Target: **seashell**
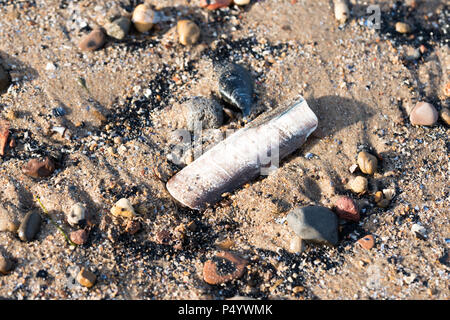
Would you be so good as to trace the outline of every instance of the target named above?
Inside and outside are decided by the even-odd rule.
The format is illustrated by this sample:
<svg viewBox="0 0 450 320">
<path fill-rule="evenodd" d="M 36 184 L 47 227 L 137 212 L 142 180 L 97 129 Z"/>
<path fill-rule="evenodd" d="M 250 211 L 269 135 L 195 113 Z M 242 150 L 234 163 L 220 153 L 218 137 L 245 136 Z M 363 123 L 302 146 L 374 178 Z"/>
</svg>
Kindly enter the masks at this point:
<svg viewBox="0 0 450 320">
<path fill-rule="evenodd" d="M 153 26 L 154 22 L 155 13 L 148 5 L 144 4 L 140 4 L 134 9 L 132 17 L 132 21 L 134 24 L 137 30 L 142 33 L 145 32 L 149 31 Z"/>
<path fill-rule="evenodd" d="M 246 127 L 237 131 L 210 149 L 197 159 L 179 172 L 167 182 L 167 189 L 174 198 L 187 207 L 200 210 L 206 208 L 208 204 L 213 204 L 220 200 L 223 194 L 234 190 L 263 173 L 263 169 L 269 171 L 277 167 L 271 161 L 275 156 L 277 160 L 283 159 L 300 147 L 317 127 L 319 121 L 304 99 L 300 96 L 300 100 L 273 117 L 254 122 Z M 270 153 L 272 159 L 267 159 Z"/>
<path fill-rule="evenodd" d="M 244 120 L 250 115 L 253 99 L 253 92 L 254 88 L 252 76 L 246 69 L 239 65 L 228 62 L 215 62 L 214 67 L 215 70 L 218 75 L 219 89 L 220 94 L 225 101 L 242 110 Z"/>
<path fill-rule="evenodd" d="M 418 102 L 411 111 L 410 116 L 410 120 L 412 125 L 433 126 L 437 122 L 439 114 L 433 105 L 429 103 L 425 102 Z"/>
</svg>

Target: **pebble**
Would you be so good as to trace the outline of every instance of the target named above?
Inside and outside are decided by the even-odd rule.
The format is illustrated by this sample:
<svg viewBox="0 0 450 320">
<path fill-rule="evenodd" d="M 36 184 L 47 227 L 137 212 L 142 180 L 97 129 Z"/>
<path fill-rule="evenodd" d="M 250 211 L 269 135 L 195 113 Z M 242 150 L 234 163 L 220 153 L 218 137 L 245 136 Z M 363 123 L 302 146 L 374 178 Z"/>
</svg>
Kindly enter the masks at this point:
<svg viewBox="0 0 450 320">
<path fill-rule="evenodd" d="M 148 5 L 144 4 L 140 4 L 134 9 L 132 17 L 132 22 L 133 22 L 136 29 L 141 33 L 149 31 L 153 26 L 154 19 L 155 15 L 155 13 Z"/>
<path fill-rule="evenodd" d="M 296 236 L 291 239 L 289 249 L 290 252 L 295 254 L 296 253 L 300 253 L 304 251 L 305 249 L 305 244 L 303 240 L 298 236 Z"/>
<path fill-rule="evenodd" d="M 2 254 L 0 252 L 0 273 L 4 275 L 7 274 L 12 270 L 13 266 L 13 262 Z"/>
<path fill-rule="evenodd" d="M 116 19 L 111 22 L 106 23 L 105 26 L 106 34 L 111 37 L 118 40 L 122 40 L 126 37 L 129 32 L 131 26 L 131 22 L 129 18 L 127 17 L 121 17 Z"/>
<path fill-rule="evenodd" d="M 358 194 L 362 194 L 366 192 L 367 190 L 368 185 L 368 181 L 365 177 L 359 176 L 357 176 L 348 183 L 348 185 L 353 192 Z"/>
<path fill-rule="evenodd" d="M 441 109 L 440 116 L 444 123 L 447 123 L 445 124 L 450 125 L 450 109 L 445 107 Z"/>
<path fill-rule="evenodd" d="M 12 232 L 16 232 L 19 227 L 20 223 L 23 219 L 21 218 L 23 217 L 21 213 L 17 208 L 13 208 L 9 210 L 5 208 L 3 204 L 0 204 L 0 232 L 5 232 L 7 231 Z"/>
<path fill-rule="evenodd" d="M 115 216 L 121 216 L 127 218 L 131 218 L 135 216 L 135 212 L 133 207 L 131 203 L 128 199 L 124 198 L 123 198 L 119 200 L 118 200 L 115 205 L 111 208 L 110 212 Z"/>
<path fill-rule="evenodd" d="M 357 241 L 357 243 L 363 247 L 364 249 L 369 250 L 373 248 L 375 244 L 375 241 L 373 235 L 367 235 Z"/>
<path fill-rule="evenodd" d="M 133 220 L 129 220 L 131 221 L 128 221 L 124 231 L 132 235 L 136 233 L 140 230 L 141 226 L 139 222 L 140 221 Z"/>
<path fill-rule="evenodd" d="M 42 219 L 40 214 L 38 212 L 34 211 L 29 211 L 31 212 L 27 213 L 19 227 L 18 231 L 18 235 L 21 240 L 24 241 L 28 242 L 33 240 L 40 229 Z"/>
<path fill-rule="evenodd" d="M 67 221 L 72 227 L 81 226 L 85 221 L 86 223 L 86 210 L 82 203 L 75 203 L 72 207 L 68 215 L 67 216 Z"/>
<path fill-rule="evenodd" d="M 200 36 L 200 29 L 193 21 L 187 20 L 180 20 L 177 24 L 177 30 L 179 37 L 179 39 L 180 43 L 186 46 L 195 44 L 198 40 Z"/>
<path fill-rule="evenodd" d="M 204 97 L 196 96 L 198 97 L 193 97 L 188 100 L 183 104 L 184 112 L 186 120 L 186 126 L 188 130 L 193 131 L 197 125 L 204 129 L 210 129 L 219 128 L 222 124 L 224 119 L 223 115 L 223 111 L 222 107 L 216 100 Z"/>
<path fill-rule="evenodd" d="M 78 274 L 76 278 L 76 279 L 81 285 L 85 287 L 90 288 L 95 284 L 96 280 L 96 275 L 83 267 Z"/>
<path fill-rule="evenodd" d="M 211 285 L 215 285 L 220 284 L 234 280 L 240 278 L 244 272 L 248 262 L 244 259 L 230 252 L 221 251 L 212 259 L 205 262 L 203 269 L 203 275 L 204 281 Z"/>
<path fill-rule="evenodd" d="M 357 162 L 360 169 L 363 173 L 367 174 L 372 175 L 376 172 L 377 166 L 377 158 L 369 153 L 364 151 L 363 151 L 358 154 Z"/>
<path fill-rule="evenodd" d="M 336 201 L 335 206 L 336 213 L 339 218 L 352 221 L 357 222 L 360 220 L 360 215 L 356 205 L 352 199 L 346 196 L 342 196 Z"/>
<path fill-rule="evenodd" d="M 233 0 L 201 0 L 200 3 L 200 7 L 209 9 L 210 10 L 215 10 L 221 8 L 227 7 L 231 4 Z"/>
<path fill-rule="evenodd" d="M 287 221 L 290 228 L 301 238 L 305 240 L 310 240 L 329 243 L 333 245 L 337 244 L 338 240 L 338 220 L 336 215 L 332 211 L 327 208 L 319 206 L 308 206 L 306 207 L 295 208 L 287 215 Z"/>
<path fill-rule="evenodd" d="M 409 24 L 402 22 L 397 22 L 395 25 L 395 30 L 400 33 L 405 34 L 406 34 L 411 32 L 411 26 Z"/>
<path fill-rule="evenodd" d="M 10 132 L 9 130 L 10 126 L 8 122 L 3 120 L 0 120 L 0 156 L 4 156 L 6 152 L 6 149 L 8 145 L 9 135 L 10 137 Z"/>
<path fill-rule="evenodd" d="M 438 118 L 438 112 L 432 104 L 425 102 L 418 102 L 411 111 L 410 116 L 410 121 L 412 125 L 433 126 L 437 122 Z"/>
<path fill-rule="evenodd" d="M 81 51 L 94 51 L 99 49 L 104 45 L 106 38 L 105 33 L 103 28 L 102 28 L 96 27 L 98 28 L 93 29 L 90 33 L 82 37 L 80 41 L 78 46 Z"/>
<path fill-rule="evenodd" d="M 348 19 L 350 15 L 349 7 L 348 6 L 346 2 L 346 0 L 334 0 L 334 12 L 336 20 L 341 23 L 345 23 Z"/>
<path fill-rule="evenodd" d="M 241 6 L 248 5 L 250 2 L 250 0 L 234 0 L 234 2 L 233 0 L 234 4 Z"/>
<path fill-rule="evenodd" d="M 414 234 L 418 237 L 422 239 L 426 239 L 427 237 L 427 230 L 422 226 L 418 224 L 413 224 L 411 228 L 411 232 Z"/>
<path fill-rule="evenodd" d="M 88 239 L 88 233 L 86 230 L 82 229 L 78 230 L 77 230 L 70 233 L 70 240 L 74 243 L 78 245 L 82 245 L 86 243 Z"/>
<path fill-rule="evenodd" d="M 9 73 L 0 65 L 0 94 L 6 92 L 11 83 L 11 78 Z"/>
<path fill-rule="evenodd" d="M 36 178 L 41 178 L 50 176 L 54 171 L 55 170 L 55 166 L 53 162 L 51 161 L 49 157 L 47 157 L 43 160 L 36 159 L 32 159 L 21 169 L 23 169 L 23 173 L 31 177 Z"/>
</svg>

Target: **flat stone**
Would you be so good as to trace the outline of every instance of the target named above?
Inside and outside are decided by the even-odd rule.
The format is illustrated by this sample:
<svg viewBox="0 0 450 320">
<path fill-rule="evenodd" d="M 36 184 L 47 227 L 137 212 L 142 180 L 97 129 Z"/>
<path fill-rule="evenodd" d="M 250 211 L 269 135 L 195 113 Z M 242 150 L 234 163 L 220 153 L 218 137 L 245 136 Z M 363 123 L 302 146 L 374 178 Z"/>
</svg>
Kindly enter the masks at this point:
<svg viewBox="0 0 450 320">
<path fill-rule="evenodd" d="M 357 241 L 357 243 L 361 245 L 364 249 L 369 250 L 374 247 L 375 243 L 375 241 L 373 235 L 367 235 Z"/>
<path fill-rule="evenodd" d="M 70 240 L 74 243 L 78 245 L 82 245 L 86 243 L 88 239 L 88 233 L 86 230 L 82 229 L 78 230 L 77 230 L 70 233 Z"/>
<path fill-rule="evenodd" d="M 360 219 L 360 215 L 356 205 L 354 201 L 350 198 L 346 196 L 342 196 L 336 201 L 335 206 L 336 214 L 337 214 L 339 218 L 351 221 L 358 222 Z"/>
<path fill-rule="evenodd" d="M 336 215 L 332 211 L 327 208 L 319 206 L 308 206 L 293 209 L 287 216 L 287 221 L 290 228 L 301 238 L 305 240 L 311 240 L 321 242 L 326 242 L 333 245 L 337 244 L 338 240 L 338 220 Z"/>
<path fill-rule="evenodd" d="M 27 213 L 27 214 L 19 227 L 18 231 L 18 235 L 21 240 L 24 241 L 28 242 L 33 240 L 40 229 L 42 219 L 40 214 L 35 211 L 31 211 Z"/>
<path fill-rule="evenodd" d="M 8 72 L 0 65 L 0 94 L 6 92 L 9 87 L 11 83 L 11 78 Z"/>
<path fill-rule="evenodd" d="M 22 169 L 24 174 L 34 178 L 42 178 L 50 176 L 54 171 L 55 170 L 55 166 L 53 162 L 51 161 L 49 157 L 47 157 L 43 160 L 35 159 L 31 159 Z"/>
<path fill-rule="evenodd" d="M 410 121 L 412 125 L 433 126 L 437 122 L 439 114 L 438 113 L 434 106 L 429 103 L 425 102 L 418 102 L 411 111 L 410 116 Z"/>
<path fill-rule="evenodd" d="M 84 267 L 83 267 L 78 274 L 76 278 L 76 279 L 81 285 L 85 287 L 90 288 L 95 284 L 96 280 L 96 275 L 90 271 L 85 269 Z"/>
<path fill-rule="evenodd" d="M 94 51 L 99 49 L 104 45 L 106 38 L 105 33 L 103 28 L 95 28 L 88 34 L 82 37 L 80 41 L 78 46 L 81 51 Z"/>
<path fill-rule="evenodd" d="M 234 280 L 240 278 L 243 274 L 248 261 L 230 252 L 221 251 L 212 259 L 205 262 L 203 270 L 203 277 L 205 281 L 209 284 L 214 285 L 220 284 Z"/>
<path fill-rule="evenodd" d="M 127 17 L 121 17 L 117 19 L 116 19 L 111 22 L 105 24 L 105 28 L 107 35 L 118 40 L 122 40 L 126 37 L 129 32 L 131 26 L 131 22 L 129 18 Z"/>
</svg>

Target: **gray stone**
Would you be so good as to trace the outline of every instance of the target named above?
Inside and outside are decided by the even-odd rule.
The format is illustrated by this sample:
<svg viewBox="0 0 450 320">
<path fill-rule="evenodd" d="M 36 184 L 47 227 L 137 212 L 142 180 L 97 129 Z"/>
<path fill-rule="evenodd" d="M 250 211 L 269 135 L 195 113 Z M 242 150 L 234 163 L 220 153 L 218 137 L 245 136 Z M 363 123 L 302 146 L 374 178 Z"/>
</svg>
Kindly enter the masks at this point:
<svg viewBox="0 0 450 320">
<path fill-rule="evenodd" d="M 121 17 L 117 19 L 116 19 L 109 23 L 105 24 L 105 27 L 107 35 L 118 40 L 121 40 L 125 38 L 129 32 L 131 26 L 131 22 L 129 18 L 125 17 Z"/>
<path fill-rule="evenodd" d="M 221 126 L 223 122 L 223 109 L 221 105 L 216 101 L 205 97 L 201 97 L 197 96 L 191 98 L 184 104 L 187 129 L 193 132 L 196 125 L 201 125 L 203 129 L 208 129 L 217 128 Z"/>
<path fill-rule="evenodd" d="M 19 210 L 13 205 L 12 205 L 8 203 L 6 204 L 0 204 L 0 232 L 10 231 L 11 232 L 16 232 L 18 228 L 23 217 L 23 213 Z"/>
<path fill-rule="evenodd" d="M 28 213 L 27 214 L 21 224 L 18 231 L 18 235 L 21 240 L 24 241 L 28 242 L 33 240 L 40 229 L 42 219 L 40 214 L 36 211 L 32 211 Z"/>
<path fill-rule="evenodd" d="M 311 240 L 321 242 L 326 242 L 336 246 L 338 239 L 338 220 L 336 215 L 330 210 L 324 207 L 318 206 L 307 206 L 293 209 L 287 216 L 287 221 L 290 228 L 301 238 L 305 240 Z"/>
</svg>

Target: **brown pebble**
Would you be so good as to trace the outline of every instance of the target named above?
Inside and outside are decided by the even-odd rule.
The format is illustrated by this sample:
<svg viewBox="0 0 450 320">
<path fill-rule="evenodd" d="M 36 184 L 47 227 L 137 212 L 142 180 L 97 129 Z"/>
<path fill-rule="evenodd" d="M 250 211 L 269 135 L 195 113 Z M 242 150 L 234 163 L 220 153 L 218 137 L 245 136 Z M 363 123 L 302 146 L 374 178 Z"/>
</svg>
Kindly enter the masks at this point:
<svg viewBox="0 0 450 320">
<path fill-rule="evenodd" d="M 360 215 L 356 206 L 353 200 L 347 196 L 343 196 L 338 199 L 335 204 L 336 214 L 337 214 L 339 218 L 356 222 L 360 220 Z"/>
<path fill-rule="evenodd" d="M 228 282 L 241 277 L 245 270 L 248 261 L 229 252 L 222 251 L 217 254 L 213 259 L 205 262 L 203 270 L 203 275 L 204 281 L 210 284 L 214 285 L 223 283 Z"/>
<path fill-rule="evenodd" d="M 209 9 L 210 10 L 215 10 L 220 8 L 227 7 L 232 3 L 232 0 L 201 0 L 200 3 L 200 7 Z"/>
<path fill-rule="evenodd" d="M 54 171 L 55 170 L 55 166 L 51 160 L 47 157 L 43 160 L 35 159 L 31 159 L 23 168 L 23 173 L 34 178 L 38 178 L 47 177 L 51 175 Z"/>
<path fill-rule="evenodd" d="M 412 125 L 432 126 L 437 122 L 438 118 L 438 113 L 434 106 L 429 103 L 425 102 L 418 102 L 412 110 L 410 114 L 410 121 Z"/>
<path fill-rule="evenodd" d="M 383 199 L 377 202 L 377 206 L 381 208 L 387 208 L 389 206 L 390 202 L 388 199 Z"/>
<path fill-rule="evenodd" d="M 443 90 L 444 92 L 445 96 L 450 97 L 450 82 L 447 82 L 447 83 L 444 88 Z"/>
<path fill-rule="evenodd" d="M 8 141 L 10 133 L 9 130 L 10 126 L 8 122 L 3 120 L 0 120 L 0 156 L 4 156 L 6 152 L 6 148 L 8 144 Z"/>
<path fill-rule="evenodd" d="M 395 25 L 395 27 L 396 31 L 403 34 L 410 33 L 411 31 L 411 26 L 409 24 L 402 22 L 397 22 Z"/>
<path fill-rule="evenodd" d="M 129 220 L 131 221 L 128 221 L 126 226 L 125 231 L 126 232 L 132 235 L 136 233 L 140 230 L 141 226 L 139 222 L 140 221 L 133 220 Z"/>
<path fill-rule="evenodd" d="M 83 286 L 89 288 L 90 288 L 95 284 L 96 280 L 96 275 L 83 267 L 79 273 L 78 272 L 77 278 L 76 280 Z"/>
<path fill-rule="evenodd" d="M 156 239 L 157 243 L 162 244 L 168 244 L 171 240 L 171 235 L 169 231 L 165 230 L 160 230 L 156 235 Z"/>
<path fill-rule="evenodd" d="M 13 264 L 11 260 L 4 256 L 0 252 L 0 273 L 5 275 L 6 274 L 7 274 L 12 270 L 13 266 Z"/>
<path fill-rule="evenodd" d="M 78 245 L 82 245 L 86 243 L 88 239 L 88 233 L 86 230 L 82 229 L 78 230 L 77 230 L 70 233 L 70 240 L 74 243 Z"/>
<path fill-rule="evenodd" d="M 376 157 L 369 153 L 364 151 L 363 151 L 358 154 L 358 160 L 357 158 L 358 165 L 360 169 L 363 173 L 371 175 L 375 173 L 377 168 L 377 161 Z"/>
<path fill-rule="evenodd" d="M 448 125 L 450 125 L 450 109 L 445 107 L 441 109 L 440 115 L 441 119 Z"/>
<path fill-rule="evenodd" d="M 368 181 L 365 177 L 359 176 L 356 177 L 348 183 L 348 185 L 352 191 L 358 194 L 364 194 L 367 190 L 368 185 Z"/>
<path fill-rule="evenodd" d="M 357 243 L 361 245 L 364 249 L 369 250 L 374 247 L 375 243 L 373 235 L 367 235 L 357 241 Z"/>
<path fill-rule="evenodd" d="M 180 43 L 186 46 L 195 44 L 198 40 L 200 36 L 200 29 L 193 21 L 187 20 L 180 20 L 177 24 L 177 30 L 179 37 L 179 39 Z"/>
<path fill-rule="evenodd" d="M 105 33 L 103 29 L 104 28 L 96 28 L 93 30 L 88 34 L 82 37 L 80 41 L 78 46 L 81 51 L 94 51 L 99 49 L 104 45 L 105 41 Z"/>
</svg>

